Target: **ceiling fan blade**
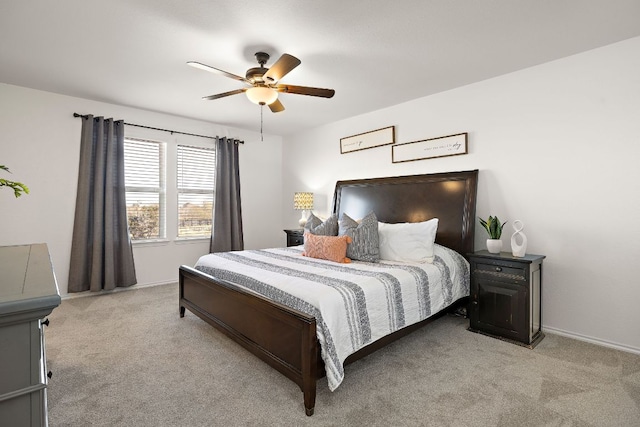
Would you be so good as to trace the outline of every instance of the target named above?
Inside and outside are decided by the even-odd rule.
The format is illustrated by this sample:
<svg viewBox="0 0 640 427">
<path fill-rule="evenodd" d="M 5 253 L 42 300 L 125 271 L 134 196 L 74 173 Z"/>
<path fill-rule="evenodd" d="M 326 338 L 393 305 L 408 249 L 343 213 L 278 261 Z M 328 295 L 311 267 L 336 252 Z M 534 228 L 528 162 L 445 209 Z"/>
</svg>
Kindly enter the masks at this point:
<svg viewBox="0 0 640 427">
<path fill-rule="evenodd" d="M 193 61 L 190 61 L 186 64 L 196 68 L 217 74 L 218 74 L 237 80 L 250 84 L 252 84 L 245 78 L 216 68 L 208 65 Z"/>
<path fill-rule="evenodd" d="M 202 99 L 205 100 L 213 100 L 232 95 L 239 94 L 247 91 L 246 87 L 241 89 L 238 89 L 231 91 L 212 95 L 203 97 Z"/>
<path fill-rule="evenodd" d="M 277 100 L 275 101 L 269 105 L 270 110 L 274 113 L 280 112 L 286 109 L 284 107 L 283 105 L 278 98 Z"/>
<path fill-rule="evenodd" d="M 321 97 L 328 98 L 334 97 L 335 90 L 331 89 L 318 88 L 312 87 L 289 85 L 278 85 L 274 88 L 279 92 Z"/>
<path fill-rule="evenodd" d="M 298 58 L 291 55 L 284 53 L 269 69 L 263 76 L 263 80 L 268 84 L 272 84 L 278 81 L 295 68 L 302 63 Z"/>
</svg>

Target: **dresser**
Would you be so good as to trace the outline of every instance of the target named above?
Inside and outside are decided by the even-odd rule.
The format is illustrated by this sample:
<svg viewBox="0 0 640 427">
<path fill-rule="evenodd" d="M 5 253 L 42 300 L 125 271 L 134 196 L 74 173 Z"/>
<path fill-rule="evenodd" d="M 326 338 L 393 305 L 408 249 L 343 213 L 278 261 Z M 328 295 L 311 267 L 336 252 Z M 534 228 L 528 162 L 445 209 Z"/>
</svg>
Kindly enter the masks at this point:
<svg viewBox="0 0 640 427">
<path fill-rule="evenodd" d="M 47 371 L 43 328 L 49 323 L 45 319 L 61 301 L 52 265 L 46 244 L 34 244 L 30 245 L 0 247 L 0 424 L 10 426 L 47 426 L 47 399 L 46 394 L 47 380 L 51 373 Z"/>
<path fill-rule="evenodd" d="M 528 254 L 523 257 L 514 257 L 509 253 L 492 254 L 487 251 L 479 251 L 469 255 L 471 274 L 471 292 L 469 308 L 470 331 L 479 332 L 531 348 L 538 344 L 544 336 L 541 326 L 542 263 L 545 256 Z"/>
</svg>

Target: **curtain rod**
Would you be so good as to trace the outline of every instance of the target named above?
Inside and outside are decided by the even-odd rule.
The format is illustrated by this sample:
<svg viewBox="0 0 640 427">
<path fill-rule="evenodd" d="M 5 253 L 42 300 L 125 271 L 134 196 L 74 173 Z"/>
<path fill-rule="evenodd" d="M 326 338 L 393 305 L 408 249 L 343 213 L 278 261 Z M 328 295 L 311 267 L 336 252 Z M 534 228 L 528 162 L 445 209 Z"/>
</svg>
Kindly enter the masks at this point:
<svg viewBox="0 0 640 427">
<path fill-rule="evenodd" d="M 153 127 L 143 125 L 135 124 L 124 122 L 125 125 L 143 128 L 148 129 L 161 131 L 168 132 L 172 134 L 179 134 L 198 137 L 210 139 L 218 139 L 218 136 L 214 137 L 210 136 L 183 132 L 179 131 L 172 130 Z M 76 117 L 88 118 L 88 115 L 82 115 L 74 112 L 72 116 Z M 244 141 L 236 141 L 241 144 L 244 144 Z"/>
</svg>

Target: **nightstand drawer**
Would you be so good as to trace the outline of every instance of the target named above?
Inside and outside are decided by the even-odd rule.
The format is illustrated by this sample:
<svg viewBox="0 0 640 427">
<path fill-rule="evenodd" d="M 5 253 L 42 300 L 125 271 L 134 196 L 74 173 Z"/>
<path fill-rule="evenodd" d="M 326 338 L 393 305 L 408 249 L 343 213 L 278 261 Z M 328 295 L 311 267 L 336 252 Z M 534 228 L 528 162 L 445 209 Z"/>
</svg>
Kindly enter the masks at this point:
<svg viewBox="0 0 640 427">
<path fill-rule="evenodd" d="M 288 246 L 295 246 L 304 244 L 304 240 L 303 235 L 296 234 L 289 237 L 287 242 Z"/>
<path fill-rule="evenodd" d="M 515 266 L 503 263 L 488 263 L 476 262 L 473 268 L 473 273 L 482 277 L 492 277 L 496 279 L 510 280 L 525 281 L 527 277 L 526 267 L 520 266 Z"/>
<path fill-rule="evenodd" d="M 288 247 L 292 246 L 296 246 L 304 244 L 304 230 L 300 229 L 297 229 L 293 230 L 284 230 L 287 235 L 287 245 Z"/>
</svg>

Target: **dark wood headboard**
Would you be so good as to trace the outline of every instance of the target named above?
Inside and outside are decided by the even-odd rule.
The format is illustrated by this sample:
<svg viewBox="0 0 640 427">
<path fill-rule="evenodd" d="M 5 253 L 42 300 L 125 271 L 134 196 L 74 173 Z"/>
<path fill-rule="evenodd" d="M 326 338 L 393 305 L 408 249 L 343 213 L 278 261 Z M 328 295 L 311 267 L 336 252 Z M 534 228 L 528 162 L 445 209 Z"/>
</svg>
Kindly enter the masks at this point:
<svg viewBox="0 0 640 427">
<path fill-rule="evenodd" d="M 355 219 L 362 218 L 371 211 L 375 213 L 379 221 L 388 223 L 419 222 L 435 218 L 439 219 L 436 242 L 457 251 L 464 256 L 474 250 L 474 237 L 478 170 L 467 171 L 342 181 L 337 181 L 333 202 L 333 211 L 339 218 L 344 213 Z"/>
</svg>

